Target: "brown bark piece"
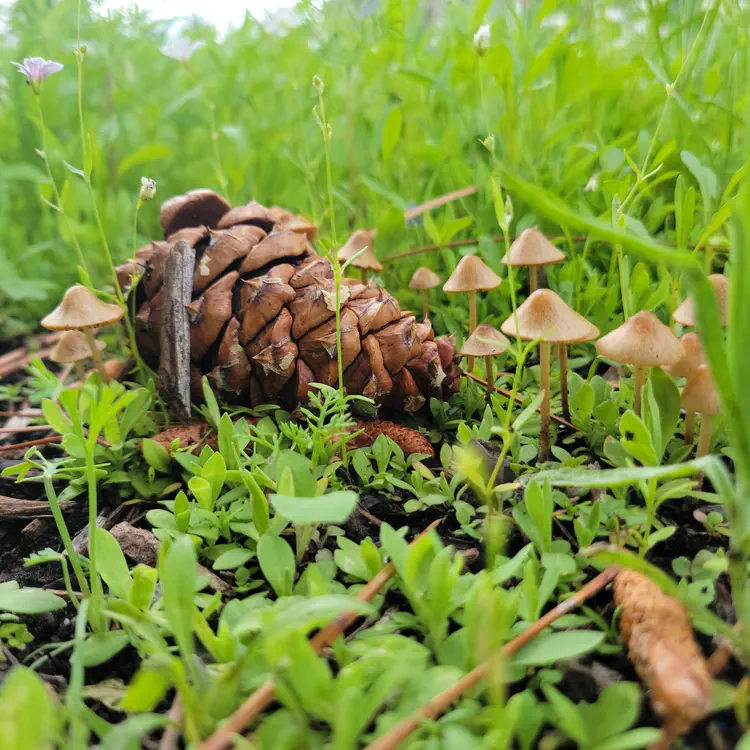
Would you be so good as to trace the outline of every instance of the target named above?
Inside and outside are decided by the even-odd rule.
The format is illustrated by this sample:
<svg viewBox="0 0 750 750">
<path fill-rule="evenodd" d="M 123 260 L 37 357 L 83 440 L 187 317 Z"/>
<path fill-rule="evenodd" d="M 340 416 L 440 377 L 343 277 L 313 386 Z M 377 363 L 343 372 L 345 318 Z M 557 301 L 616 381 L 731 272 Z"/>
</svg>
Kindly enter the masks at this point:
<svg viewBox="0 0 750 750">
<path fill-rule="evenodd" d="M 362 434 L 357 436 L 349 445 L 356 448 L 372 445 L 380 434 L 384 434 L 396 443 L 404 452 L 407 456 L 415 453 L 419 453 L 434 456 L 434 449 L 427 439 L 417 430 L 386 420 L 358 420 L 354 430 L 365 430 Z"/>
<path fill-rule="evenodd" d="M 179 420 L 187 421 L 190 417 L 191 406 L 190 391 L 190 364 L 191 342 L 189 314 L 186 307 L 191 300 L 193 272 L 195 260 L 195 251 L 186 241 L 178 241 L 166 261 L 165 267 L 161 309 L 160 351 L 158 381 L 159 391 L 166 403 L 172 407 Z"/>
</svg>

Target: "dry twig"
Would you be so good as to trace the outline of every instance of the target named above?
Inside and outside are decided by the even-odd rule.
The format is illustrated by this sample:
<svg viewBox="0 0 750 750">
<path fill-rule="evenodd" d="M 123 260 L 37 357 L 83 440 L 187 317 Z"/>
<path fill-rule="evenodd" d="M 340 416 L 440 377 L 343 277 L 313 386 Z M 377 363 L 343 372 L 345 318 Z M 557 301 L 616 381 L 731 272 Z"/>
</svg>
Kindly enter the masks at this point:
<svg viewBox="0 0 750 750">
<path fill-rule="evenodd" d="M 275 695 L 275 682 L 270 678 L 248 698 L 201 746 L 200 750 L 223 750 L 231 746 L 233 736 L 242 733 L 258 715 L 270 705 Z M 360 616 L 356 613 L 349 611 L 340 614 L 311 639 L 312 648 L 319 654 L 354 622 Z M 358 592 L 357 599 L 364 602 L 370 602 L 395 572 L 395 566 L 390 562 Z M 438 519 L 421 532 L 411 543 L 412 544 L 437 526 L 442 519 Z"/>
<path fill-rule="evenodd" d="M 400 722 L 368 746 L 365 750 L 394 750 L 410 735 L 419 728 L 425 719 L 433 719 L 445 711 L 468 690 L 473 687 L 487 676 L 496 660 L 492 657 L 480 665 L 433 698 L 426 704 L 410 716 Z M 602 589 L 616 577 L 618 570 L 617 566 L 612 566 L 587 583 L 577 592 L 554 608 L 521 634 L 503 646 L 501 653 L 505 659 L 519 650 L 555 620 L 574 609 Z"/>
</svg>

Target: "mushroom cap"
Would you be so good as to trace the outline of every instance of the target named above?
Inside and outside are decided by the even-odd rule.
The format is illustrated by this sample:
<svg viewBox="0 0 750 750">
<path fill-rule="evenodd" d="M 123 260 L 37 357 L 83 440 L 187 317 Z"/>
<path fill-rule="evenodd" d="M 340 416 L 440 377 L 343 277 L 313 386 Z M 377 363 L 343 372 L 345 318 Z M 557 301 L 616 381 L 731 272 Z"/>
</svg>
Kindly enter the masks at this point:
<svg viewBox="0 0 750 750">
<path fill-rule="evenodd" d="M 512 315 L 501 325 L 501 330 L 506 334 L 518 337 L 523 340 L 539 340 L 551 343 L 572 343 L 592 340 L 599 335 L 599 329 L 570 307 L 554 292 L 548 289 L 537 289 L 517 308 L 516 315 Z M 516 330 L 516 316 L 519 324 Z"/>
<path fill-rule="evenodd" d="M 516 267 L 525 266 L 550 265 L 563 262 L 566 256 L 546 238 L 542 232 L 534 228 L 524 230 L 515 240 L 506 255 L 502 258 L 502 263 Z"/>
<path fill-rule="evenodd" d="M 106 303 L 100 300 L 91 290 L 81 285 L 76 285 L 71 287 L 66 291 L 60 304 L 40 322 L 43 326 L 51 330 L 81 330 L 87 328 L 106 326 L 119 321 L 123 316 L 123 310 L 119 305 Z"/>
<path fill-rule="evenodd" d="M 681 404 L 686 410 L 713 417 L 721 412 L 721 402 L 708 365 L 700 365 L 683 390 L 681 397 Z"/>
<path fill-rule="evenodd" d="M 495 288 L 501 284 L 502 279 L 475 254 L 462 257 L 450 277 L 443 286 L 443 291 L 447 293 L 456 293 L 476 291 L 487 291 Z"/>
<path fill-rule="evenodd" d="M 727 276 L 720 274 L 711 274 L 708 279 L 714 289 L 718 301 L 720 321 L 722 326 L 726 326 L 728 282 Z M 685 326 L 691 327 L 697 325 L 697 319 L 693 299 L 690 295 L 677 307 L 673 313 L 673 317 L 675 321 Z"/>
<path fill-rule="evenodd" d="M 657 317 L 648 311 L 641 311 L 631 317 L 620 326 L 597 341 L 595 345 L 599 354 L 621 363 L 644 367 L 657 366 L 662 367 L 676 364 L 682 358 L 682 347 L 679 340 L 674 334 L 671 329 L 659 321 Z"/>
<path fill-rule="evenodd" d="M 507 350 L 511 346 L 510 342 L 502 333 L 491 326 L 487 325 L 479 325 L 465 342 L 460 351 L 462 356 L 477 357 L 485 357 L 497 355 Z"/>
<path fill-rule="evenodd" d="M 699 335 L 692 332 L 683 335 L 680 339 L 682 351 L 682 357 L 678 362 L 671 366 L 665 368 L 665 371 L 674 377 L 685 377 L 689 379 L 694 376 L 699 366 L 706 363 L 705 357 Z"/>
<path fill-rule="evenodd" d="M 440 285 L 441 281 L 440 277 L 433 271 L 427 267 L 421 266 L 414 273 L 409 283 L 409 288 L 415 290 L 428 290 L 436 287 Z"/>
<path fill-rule="evenodd" d="M 91 357 L 92 353 L 87 337 L 82 332 L 71 330 L 65 332 L 53 349 L 50 354 L 50 358 L 53 362 L 62 363 L 73 363 L 81 361 Z M 106 342 L 96 340 L 95 344 L 98 351 L 104 350 L 106 346 Z"/>
<path fill-rule="evenodd" d="M 353 232 L 339 251 L 338 256 L 339 261 L 343 263 L 347 261 L 360 251 L 365 250 L 350 264 L 355 267 L 366 270 L 379 271 L 383 270 L 383 266 L 378 260 L 372 249 L 373 242 L 375 234 L 375 230 L 364 230 L 360 229 Z"/>
</svg>

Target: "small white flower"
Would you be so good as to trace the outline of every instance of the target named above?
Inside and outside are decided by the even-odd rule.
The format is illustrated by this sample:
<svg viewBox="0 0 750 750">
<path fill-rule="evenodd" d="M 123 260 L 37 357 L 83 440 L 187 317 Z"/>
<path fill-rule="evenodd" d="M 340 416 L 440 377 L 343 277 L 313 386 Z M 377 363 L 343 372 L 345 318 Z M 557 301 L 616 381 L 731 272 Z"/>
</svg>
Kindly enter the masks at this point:
<svg viewBox="0 0 750 750">
<path fill-rule="evenodd" d="M 156 181 L 145 176 L 141 178 L 140 199 L 143 201 L 148 201 L 154 198 L 156 191 Z"/>
<path fill-rule="evenodd" d="M 586 185 L 583 192 L 591 192 L 595 191 L 599 189 L 599 175 L 600 174 L 596 173 L 591 176 Z"/>
<path fill-rule="evenodd" d="M 192 40 L 184 37 L 180 37 L 171 41 L 160 50 L 164 55 L 182 62 L 186 62 L 190 60 L 194 53 L 199 49 L 205 45 L 205 42 L 198 40 Z"/>
<path fill-rule="evenodd" d="M 475 50 L 481 57 L 489 50 L 491 42 L 491 32 L 489 24 L 484 24 L 478 29 L 473 38 Z"/>
</svg>

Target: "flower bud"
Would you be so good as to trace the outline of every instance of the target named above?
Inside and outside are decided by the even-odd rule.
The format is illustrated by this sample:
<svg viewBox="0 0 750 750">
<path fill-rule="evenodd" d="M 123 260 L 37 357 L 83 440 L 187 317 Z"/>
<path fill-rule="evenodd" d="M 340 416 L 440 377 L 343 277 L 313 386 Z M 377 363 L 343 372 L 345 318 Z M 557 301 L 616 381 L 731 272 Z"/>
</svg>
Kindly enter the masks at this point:
<svg viewBox="0 0 750 750">
<path fill-rule="evenodd" d="M 154 198 L 156 191 L 156 182 L 153 180 L 146 177 L 141 177 L 140 200 L 144 201 L 148 201 Z"/>
<path fill-rule="evenodd" d="M 478 55 L 483 56 L 490 49 L 491 37 L 490 26 L 486 24 L 480 27 L 473 37 L 474 45 L 476 51 Z"/>
<path fill-rule="evenodd" d="M 324 82 L 318 75 L 314 75 L 312 81 L 313 86 L 319 94 L 323 93 L 325 86 Z"/>
</svg>

